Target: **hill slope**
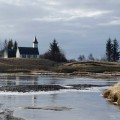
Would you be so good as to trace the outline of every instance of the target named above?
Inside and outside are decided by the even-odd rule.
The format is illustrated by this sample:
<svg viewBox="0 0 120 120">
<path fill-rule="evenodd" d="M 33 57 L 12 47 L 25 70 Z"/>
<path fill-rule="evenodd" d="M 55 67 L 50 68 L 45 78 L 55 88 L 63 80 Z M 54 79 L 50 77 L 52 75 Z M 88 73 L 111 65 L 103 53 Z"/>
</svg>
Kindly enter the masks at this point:
<svg viewBox="0 0 120 120">
<path fill-rule="evenodd" d="M 66 72 L 70 72 L 71 73 L 76 71 L 76 72 L 80 71 L 78 72 L 91 72 L 96 73 L 111 72 L 115 72 L 115 71 L 119 72 L 120 70 L 120 63 L 118 62 L 98 62 L 88 61 L 86 62 L 79 62 L 67 63 L 63 65 L 60 67 L 58 67 L 62 70 L 60 71 Z"/>
<path fill-rule="evenodd" d="M 0 72 L 30 72 L 34 70 L 38 71 L 42 70 L 49 71 L 47 72 L 52 71 L 62 73 L 68 73 L 72 75 L 84 74 L 93 73 L 105 73 L 110 72 L 108 73 L 120 72 L 120 63 L 118 62 L 92 62 L 94 61 L 80 62 L 65 63 L 61 63 L 61 64 L 45 59 L 18 59 L 14 58 L 8 59 L 0 58 Z"/>
<path fill-rule="evenodd" d="M 23 71 L 23 72 L 27 71 L 25 72 L 29 71 L 27 72 L 34 70 L 44 70 L 42 69 L 46 70 L 50 70 L 54 66 L 57 64 L 54 62 L 49 60 L 43 59 L 18 59 L 14 58 L 6 59 L 1 58 L 0 61 L 0 72 L 16 72 Z"/>
</svg>

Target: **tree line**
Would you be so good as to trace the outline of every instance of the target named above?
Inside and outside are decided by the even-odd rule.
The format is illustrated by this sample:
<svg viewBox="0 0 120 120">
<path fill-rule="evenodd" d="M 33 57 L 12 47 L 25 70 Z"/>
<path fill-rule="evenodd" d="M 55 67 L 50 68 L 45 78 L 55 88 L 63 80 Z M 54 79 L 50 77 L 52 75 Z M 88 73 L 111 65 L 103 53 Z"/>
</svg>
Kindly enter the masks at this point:
<svg viewBox="0 0 120 120">
<path fill-rule="evenodd" d="M 48 59 L 53 61 L 60 62 L 67 62 L 67 58 L 66 58 L 64 53 L 62 49 L 58 46 L 58 43 L 55 38 L 50 44 L 49 49 L 48 51 L 41 55 L 40 54 L 40 58 Z M 10 50 L 17 50 L 18 45 L 17 41 L 13 41 L 12 39 L 8 39 L 10 40 L 5 40 L 4 43 L 1 48 L 0 52 L 0 56 L 2 57 L 5 49 Z"/>
<path fill-rule="evenodd" d="M 0 57 L 4 57 L 3 56 L 5 49 L 12 50 L 17 50 L 18 45 L 17 41 L 13 41 L 12 39 L 7 40 L 7 39 L 3 42 L 5 43 L 0 42 Z"/>
<path fill-rule="evenodd" d="M 40 55 L 40 58 L 43 58 L 58 62 L 63 62 L 72 61 L 76 61 L 74 60 L 67 60 L 67 59 L 63 51 L 58 45 L 58 43 L 56 39 L 54 39 L 50 44 L 48 51 L 47 50 L 44 54 Z M 120 55 L 119 48 L 119 44 L 117 40 L 118 39 L 111 40 L 111 38 L 109 38 L 106 42 L 106 50 L 105 57 L 101 58 L 101 60 L 113 62 L 117 62 L 119 59 Z M 10 40 L 5 40 L 4 43 L 3 48 L 1 49 L 2 53 L 5 49 L 14 49 L 16 50 L 18 46 L 18 43 L 17 42 L 12 40 L 13 39 L 8 39 Z M 92 53 L 91 52 L 88 56 L 88 57 L 87 59 L 84 55 L 80 55 L 78 58 L 79 61 L 94 61 L 99 59 L 95 59 Z"/>
<path fill-rule="evenodd" d="M 18 45 L 17 41 L 13 41 L 12 39 L 7 40 L 7 39 L 3 42 L 5 43 L 0 42 L 0 52 L 4 51 L 6 49 L 17 49 Z"/>
<path fill-rule="evenodd" d="M 12 39 L 8 39 L 10 40 L 5 40 L 4 43 L 4 49 L 15 49 L 16 50 L 18 45 L 17 41 L 13 41 Z"/>
<path fill-rule="evenodd" d="M 95 59 L 92 54 L 89 54 L 88 58 L 87 59 L 84 55 L 80 55 L 78 58 L 79 61 L 96 61 L 94 60 L 102 61 L 117 62 L 118 61 L 120 57 L 119 44 L 116 38 L 113 40 L 112 41 L 110 37 L 106 42 L 106 49 L 105 56 L 100 59 Z"/>
<path fill-rule="evenodd" d="M 119 60 L 120 53 L 119 50 L 119 44 L 117 40 L 118 39 L 111 40 L 111 39 L 110 37 L 107 41 L 106 46 L 106 57 L 107 61 L 116 62 Z"/>
<path fill-rule="evenodd" d="M 78 58 L 79 61 L 94 61 L 95 59 L 92 53 L 90 53 L 87 58 L 83 55 L 80 55 Z"/>
</svg>

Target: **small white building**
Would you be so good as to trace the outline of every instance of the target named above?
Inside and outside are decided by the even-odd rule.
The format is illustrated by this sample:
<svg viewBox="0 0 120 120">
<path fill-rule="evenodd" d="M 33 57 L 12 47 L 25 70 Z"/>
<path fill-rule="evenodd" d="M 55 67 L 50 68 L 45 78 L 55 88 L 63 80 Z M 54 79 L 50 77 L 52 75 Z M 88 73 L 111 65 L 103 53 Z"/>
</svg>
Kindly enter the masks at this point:
<svg viewBox="0 0 120 120">
<path fill-rule="evenodd" d="M 33 42 L 33 47 L 18 47 L 16 53 L 16 58 L 39 58 L 39 56 L 38 43 L 36 36 Z"/>
<path fill-rule="evenodd" d="M 36 36 L 33 42 L 33 47 L 17 47 L 17 50 L 13 50 L 15 49 L 12 50 L 13 49 L 10 50 L 6 49 L 4 52 L 4 58 L 39 58 L 39 57 L 38 42 Z"/>
</svg>

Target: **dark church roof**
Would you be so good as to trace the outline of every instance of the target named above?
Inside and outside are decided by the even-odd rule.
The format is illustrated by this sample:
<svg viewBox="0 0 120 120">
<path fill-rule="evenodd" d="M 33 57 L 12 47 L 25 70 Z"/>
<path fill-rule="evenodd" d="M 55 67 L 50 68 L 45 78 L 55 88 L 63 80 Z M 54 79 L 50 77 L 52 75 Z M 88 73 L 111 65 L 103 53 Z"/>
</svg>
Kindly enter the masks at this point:
<svg viewBox="0 0 120 120">
<path fill-rule="evenodd" d="M 20 54 L 35 55 L 39 55 L 39 53 L 38 48 L 26 47 L 18 47 L 19 49 Z"/>
</svg>

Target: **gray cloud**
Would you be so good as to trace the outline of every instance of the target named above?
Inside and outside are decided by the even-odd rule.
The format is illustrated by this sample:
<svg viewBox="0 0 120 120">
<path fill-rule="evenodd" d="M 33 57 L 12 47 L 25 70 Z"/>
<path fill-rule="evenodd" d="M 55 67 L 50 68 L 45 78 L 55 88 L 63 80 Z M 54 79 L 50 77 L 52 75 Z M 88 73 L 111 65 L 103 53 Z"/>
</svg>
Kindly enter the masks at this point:
<svg viewBox="0 0 120 120">
<path fill-rule="evenodd" d="M 55 38 L 57 39 L 61 47 L 65 50 L 66 54 L 69 58 L 77 58 L 81 54 L 89 55 L 89 53 L 93 53 L 97 57 L 104 55 L 105 51 L 105 42 L 110 36 L 113 40 L 116 37 L 119 41 L 120 35 L 119 33 L 120 29 L 119 27 L 120 23 L 120 15 L 119 10 L 120 12 L 119 4 L 120 6 L 120 0 L 100 0 L 102 1 L 94 0 L 59 0 L 61 1 L 53 0 L 0 0 L 0 39 L 4 41 L 5 38 L 12 38 L 18 41 L 19 45 L 24 46 L 30 46 L 33 38 L 36 35 L 39 41 L 39 45 L 40 53 L 44 53 L 49 47 L 49 43 Z"/>
</svg>

